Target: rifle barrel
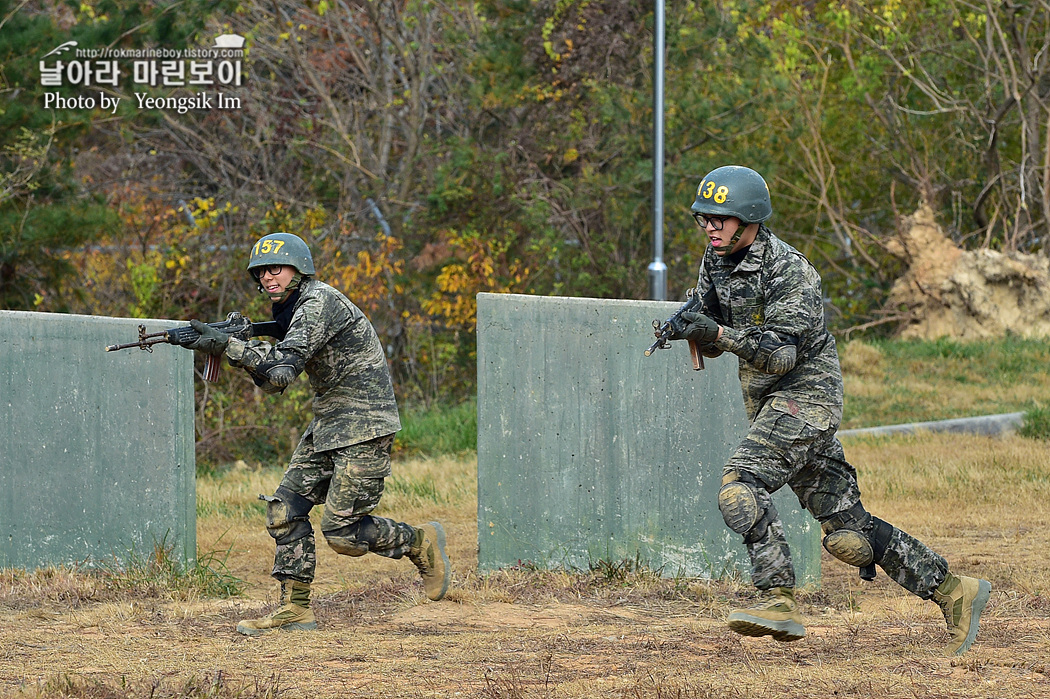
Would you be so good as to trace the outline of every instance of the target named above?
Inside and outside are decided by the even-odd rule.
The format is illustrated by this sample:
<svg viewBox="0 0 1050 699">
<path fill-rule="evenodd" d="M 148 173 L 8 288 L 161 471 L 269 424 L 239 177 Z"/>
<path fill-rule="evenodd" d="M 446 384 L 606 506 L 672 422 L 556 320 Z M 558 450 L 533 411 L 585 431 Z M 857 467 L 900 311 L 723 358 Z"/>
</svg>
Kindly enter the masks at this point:
<svg viewBox="0 0 1050 699">
<path fill-rule="evenodd" d="M 164 332 L 147 336 L 150 339 L 146 339 L 124 344 L 118 344 L 106 346 L 104 351 L 114 351 L 136 347 L 144 349 L 155 344 L 161 343 L 167 341 L 162 337 L 157 336 L 166 334 Z"/>
<path fill-rule="evenodd" d="M 656 350 L 662 348 L 666 343 L 666 335 L 662 333 L 652 345 L 644 352 L 644 356 L 648 357 L 652 355 Z"/>
</svg>

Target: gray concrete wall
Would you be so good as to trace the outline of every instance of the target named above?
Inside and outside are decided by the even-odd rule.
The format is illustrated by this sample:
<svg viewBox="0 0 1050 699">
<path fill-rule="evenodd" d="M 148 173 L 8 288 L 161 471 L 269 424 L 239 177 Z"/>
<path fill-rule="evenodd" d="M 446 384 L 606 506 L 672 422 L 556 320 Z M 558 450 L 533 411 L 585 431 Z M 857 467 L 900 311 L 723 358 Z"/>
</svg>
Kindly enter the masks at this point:
<svg viewBox="0 0 1050 699">
<path fill-rule="evenodd" d="M 58 314 L 0 311 L 0 433 L 5 441 L 0 456 L 0 567 L 34 568 L 50 564 L 91 563 L 149 556 L 156 542 L 166 542 L 181 561 L 192 564 L 196 557 L 193 356 L 183 348 L 162 344 L 151 354 L 137 349 L 105 353 L 105 345 L 135 341 L 140 322 L 152 331 L 173 327 L 179 323 Z"/>
<path fill-rule="evenodd" d="M 478 294 L 478 488 L 479 568 L 487 571 L 528 561 L 539 566 L 585 569 L 597 561 L 615 562 L 637 558 L 666 576 L 719 577 L 736 570 L 748 577 L 748 557 L 739 537 L 727 529 L 716 506 L 722 466 L 747 430 L 734 355 L 706 361 L 706 370 L 693 372 L 685 342 L 647 358 L 642 355 L 653 339 L 652 320 L 665 319 L 681 304 L 666 302 Z M 820 529 L 787 488 L 775 495 L 795 558 L 799 584 L 818 585 L 820 576 Z"/>
<path fill-rule="evenodd" d="M 902 434 L 911 434 L 923 432 L 944 432 L 993 436 L 1008 434 L 1016 431 L 1024 425 L 1025 412 L 1010 413 L 911 423 L 841 430 L 837 433 L 840 439 L 847 439 L 855 437 L 878 437 Z"/>
</svg>

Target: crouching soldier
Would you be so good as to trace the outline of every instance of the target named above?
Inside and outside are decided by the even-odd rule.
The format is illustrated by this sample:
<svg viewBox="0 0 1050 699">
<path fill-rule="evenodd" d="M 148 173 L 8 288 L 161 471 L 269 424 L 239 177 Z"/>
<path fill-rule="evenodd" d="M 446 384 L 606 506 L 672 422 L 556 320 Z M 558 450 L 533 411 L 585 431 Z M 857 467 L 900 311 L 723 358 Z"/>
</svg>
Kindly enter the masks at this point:
<svg viewBox="0 0 1050 699">
<path fill-rule="evenodd" d="M 241 620 L 236 631 L 251 636 L 273 630 L 313 630 L 317 625 L 309 600 L 316 567 L 315 536 L 308 514 L 315 505 L 325 504 L 320 528 L 328 544 L 338 553 L 354 557 L 370 553 L 396 559 L 407 557 L 419 570 L 429 600 L 440 600 L 447 593 L 451 572 L 444 529 L 437 522 L 416 526 L 369 514 L 378 506 L 391 465 L 390 454 L 395 434 L 401 427 L 386 357 L 375 330 L 362 311 L 337 289 L 314 278 L 312 255 L 306 243 L 294 234 L 276 233 L 260 238 L 252 248 L 247 270 L 272 303 L 273 318 L 285 334 L 275 345 L 261 340 L 241 341 L 195 320 L 190 323 L 202 336 L 190 349 L 227 357 L 231 365 L 243 368 L 266 393 L 280 393 L 304 370 L 314 391 L 313 418 L 300 441 L 273 496 L 259 496 L 267 502 L 267 530 L 277 544 L 272 576 L 281 583 L 278 607 L 262 618 Z"/>
</svg>

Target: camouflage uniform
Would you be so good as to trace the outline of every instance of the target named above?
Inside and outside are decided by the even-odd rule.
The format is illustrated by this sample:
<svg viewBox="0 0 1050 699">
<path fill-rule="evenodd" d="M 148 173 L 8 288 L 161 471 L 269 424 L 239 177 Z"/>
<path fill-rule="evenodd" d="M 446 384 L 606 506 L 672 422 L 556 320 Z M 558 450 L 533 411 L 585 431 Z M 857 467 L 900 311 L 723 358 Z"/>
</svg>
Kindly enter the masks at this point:
<svg viewBox="0 0 1050 699">
<path fill-rule="evenodd" d="M 299 296 L 285 337 L 275 345 L 260 340 L 242 341 L 232 337 L 225 351 L 231 365 L 245 368 L 259 386 L 269 393 L 279 393 L 304 370 L 314 391 L 313 418 L 293 454 L 278 490 L 268 501 L 268 527 L 277 544 L 273 576 L 280 580 L 313 581 L 316 563 L 315 540 L 308 511 L 318 503 L 326 505 L 320 528 L 331 546 L 340 553 L 357 556 L 369 552 L 397 559 L 408 552 L 417 531 L 407 524 L 370 515 L 380 500 L 385 478 L 390 475 L 390 453 L 394 434 L 401 426 L 385 354 L 371 323 L 351 301 L 333 287 L 313 279 L 305 279 L 299 289 Z"/>
<path fill-rule="evenodd" d="M 696 292 L 704 296 L 713 286 L 719 307 L 715 308 L 710 296 L 703 311 L 723 326 L 723 334 L 705 353 L 713 357 L 726 350 L 737 355 L 746 413 L 750 423 L 748 434 L 724 467 L 724 483 L 739 479 L 753 484 L 760 509 L 768 514 L 767 526 L 753 536 L 745 534 L 745 544 L 752 560 L 752 581 L 759 590 L 796 586 L 791 556 L 770 494 L 787 484 L 827 533 L 837 529 L 851 512 L 862 511 L 856 471 L 846 460 L 836 432 L 842 416 L 843 386 L 835 342 L 825 325 L 820 275 L 802 254 L 777 238 L 762 224 L 746 256 L 736 264 L 728 257 L 719 257 L 709 246 L 701 265 Z M 863 534 L 870 534 L 873 527 L 882 526 L 881 537 L 887 543 L 876 562 L 895 581 L 914 594 L 928 600 L 947 574 L 947 561 L 923 543 L 874 517 Z"/>
</svg>

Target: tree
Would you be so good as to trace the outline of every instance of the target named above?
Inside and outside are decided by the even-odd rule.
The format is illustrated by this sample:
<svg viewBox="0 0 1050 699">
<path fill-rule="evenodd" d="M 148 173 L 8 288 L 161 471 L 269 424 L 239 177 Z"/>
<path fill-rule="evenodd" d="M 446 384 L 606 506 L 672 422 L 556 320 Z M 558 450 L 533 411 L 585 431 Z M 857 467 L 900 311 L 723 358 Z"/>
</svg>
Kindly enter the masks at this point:
<svg viewBox="0 0 1050 699">
<path fill-rule="evenodd" d="M 1050 148 L 1046 136 L 1050 115 L 1050 3 L 970 2 L 965 0 L 860 2 L 852 1 L 811 3 L 752 24 L 783 50 L 783 72 L 798 83 L 822 80 L 839 92 L 829 112 L 811 118 L 826 144 L 831 140 L 834 120 L 846 117 L 844 109 L 852 109 L 870 157 L 865 162 L 846 158 L 859 144 L 842 144 L 837 171 L 824 178 L 827 188 L 863 197 L 862 176 L 882 181 L 880 197 L 912 208 L 925 201 L 939 210 L 956 242 L 975 241 L 976 245 L 1011 250 L 1041 248 L 1050 226 Z M 837 218 L 849 219 L 849 210 L 841 205 Z M 878 171 L 888 171 L 893 178 L 888 182 Z M 893 183 L 907 186 L 893 190 Z"/>
<path fill-rule="evenodd" d="M 59 43 L 59 33 L 48 17 L 0 1 L 0 90 L 5 106 L 0 112 L 0 308 L 29 309 L 37 307 L 75 269 L 68 261 L 68 253 L 115 226 L 115 218 L 105 209 L 100 199 L 77 182 L 70 158 L 92 117 L 67 110 L 41 109 L 43 88 L 40 84 L 36 60 Z M 50 304 L 63 309 L 68 301 L 56 297 Z"/>
</svg>

